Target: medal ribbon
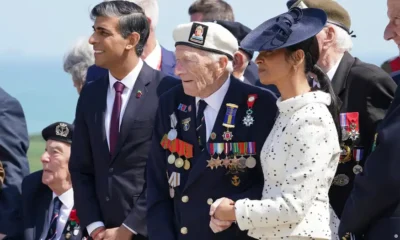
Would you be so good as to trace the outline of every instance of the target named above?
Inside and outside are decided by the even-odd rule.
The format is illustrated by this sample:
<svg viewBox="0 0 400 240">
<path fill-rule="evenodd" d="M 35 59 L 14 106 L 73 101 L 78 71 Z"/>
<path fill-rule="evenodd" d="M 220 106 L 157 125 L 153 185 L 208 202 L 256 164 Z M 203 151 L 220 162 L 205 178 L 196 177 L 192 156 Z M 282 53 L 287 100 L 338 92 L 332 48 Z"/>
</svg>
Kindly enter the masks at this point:
<svg viewBox="0 0 400 240">
<path fill-rule="evenodd" d="M 354 149 L 353 151 L 353 155 L 356 161 L 358 162 L 362 159 L 363 155 L 363 149 Z"/>
<path fill-rule="evenodd" d="M 255 153 L 255 142 L 248 142 L 247 149 L 248 155 L 254 155 Z"/>
<path fill-rule="evenodd" d="M 176 126 L 178 121 L 177 120 L 176 116 L 174 113 L 170 115 L 171 124 L 171 128 L 174 129 L 175 129 Z"/>
<path fill-rule="evenodd" d="M 190 144 L 185 142 L 185 155 L 186 159 L 190 159 L 193 158 L 193 146 Z"/>
<path fill-rule="evenodd" d="M 340 113 L 340 124 L 342 128 L 345 128 L 347 125 L 347 118 L 346 113 Z"/>
<path fill-rule="evenodd" d="M 169 147 L 168 145 L 169 150 L 171 153 L 175 153 L 176 152 L 177 144 L 177 140 L 179 139 L 174 139 L 176 140 L 171 141 Z"/>
<path fill-rule="evenodd" d="M 209 149 L 208 149 L 211 156 L 213 156 L 215 154 L 214 143 L 209 143 L 208 145 Z"/>
<path fill-rule="evenodd" d="M 223 125 L 224 126 L 228 128 L 234 128 L 235 126 L 235 120 L 236 114 L 238 107 L 237 105 L 228 103 L 227 105 L 226 103 L 227 109 L 224 120 Z"/>
<path fill-rule="evenodd" d="M 248 98 L 247 105 L 250 110 L 252 108 L 254 104 L 256 99 L 257 99 L 258 95 L 256 94 L 251 94 L 247 96 L 249 97 Z M 253 98 L 253 101 L 250 101 L 251 98 Z"/>
<path fill-rule="evenodd" d="M 169 148 L 170 144 L 170 139 L 169 141 L 168 137 L 166 133 L 163 137 L 163 138 L 160 143 L 163 148 L 164 150 L 165 148 L 165 150 Z"/>
<path fill-rule="evenodd" d="M 239 151 L 239 148 L 238 143 L 232 143 L 233 147 L 233 151 L 234 155 L 238 155 Z"/>
<path fill-rule="evenodd" d="M 359 129 L 359 113 L 357 112 L 350 112 L 352 113 L 347 113 L 347 119 L 349 123 L 353 123 L 357 126 L 355 126 L 355 129 L 358 133 Z"/>
<path fill-rule="evenodd" d="M 241 155 L 243 156 L 245 152 L 245 146 L 244 142 L 240 142 L 239 144 L 238 142 L 240 154 Z"/>
<path fill-rule="evenodd" d="M 185 142 L 182 142 L 184 141 L 178 139 L 178 146 L 179 146 L 177 150 L 177 152 L 179 156 L 184 156 L 185 154 Z"/>
<path fill-rule="evenodd" d="M 224 143 L 216 143 L 217 145 L 217 153 L 218 155 L 222 154 L 223 151 L 224 153 Z"/>
</svg>

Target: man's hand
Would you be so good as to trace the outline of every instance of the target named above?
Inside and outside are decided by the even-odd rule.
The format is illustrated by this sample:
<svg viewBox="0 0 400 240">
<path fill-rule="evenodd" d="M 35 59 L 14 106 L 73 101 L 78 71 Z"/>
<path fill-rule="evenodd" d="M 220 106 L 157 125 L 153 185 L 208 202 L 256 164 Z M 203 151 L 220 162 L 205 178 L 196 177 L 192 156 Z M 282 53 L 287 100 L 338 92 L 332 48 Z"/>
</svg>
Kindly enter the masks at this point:
<svg viewBox="0 0 400 240">
<path fill-rule="evenodd" d="M 121 225 L 118 229 L 117 238 L 115 239 L 122 240 L 130 240 L 132 239 L 134 235 L 133 232 L 132 232 L 127 228 L 123 225 Z"/>
<path fill-rule="evenodd" d="M 4 238 L 7 236 L 1 233 L 0 234 L 0 240 L 4 239 Z"/>
<path fill-rule="evenodd" d="M 105 230 L 105 227 L 101 227 L 97 228 L 92 232 L 90 236 L 94 239 L 92 240 L 101 240 L 104 238 L 100 238 L 100 234 L 105 232 L 106 228 Z"/>
</svg>

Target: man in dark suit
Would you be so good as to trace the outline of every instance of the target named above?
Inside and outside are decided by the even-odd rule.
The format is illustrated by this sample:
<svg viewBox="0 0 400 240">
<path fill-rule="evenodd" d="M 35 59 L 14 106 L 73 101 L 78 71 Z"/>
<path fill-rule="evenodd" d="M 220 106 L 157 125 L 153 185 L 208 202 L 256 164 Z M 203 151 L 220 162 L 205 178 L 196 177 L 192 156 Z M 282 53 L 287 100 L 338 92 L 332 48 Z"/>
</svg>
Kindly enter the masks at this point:
<svg viewBox="0 0 400 240">
<path fill-rule="evenodd" d="M 352 56 L 349 52 L 352 46 L 351 20 L 347 11 L 335 1 L 306 0 L 288 1 L 288 7 L 298 6 L 299 7 L 310 7 L 323 9 L 328 14 L 328 24 L 317 36 L 320 47 L 320 56 L 318 64 L 325 72 L 332 81 L 333 89 L 341 100 L 341 125 L 343 129 L 342 144 L 343 150 L 340 163 L 329 194 L 331 204 L 337 215 L 340 217 L 345 203 L 348 198 L 353 187 L 354 176 L 361 171 L 367 157 L 370 153 L 374 139 L 375 132 L 379 123 L 384 117 L 386 112 L 393 98 L 396 87 L 395 83 L 392 79 L 385 71 L 378 67 L 371 64 L 367 64 Z"/>
<path fill-rule="evenodd" d="M 151 145 L 151 139 L 158 102 L 157 89 L 161 80 L 171 78 L 150 67 L 140 58 L 149 33 L 149 23 L 142 9 L 134 3 L 127 1 L 112 1 L 100 3 L 92 9 L 91 15 L 94 20 L 94 32 L 89 41 L 95 47 L 95 64 L 109 70 L 109 74 L 98 80 L 87 84 L 83 89 L 79 98 L 76 112 L 74 141 L 73 139 L 70 167 L 77 208 L 82 225 L 87 226 L 88 233 L 95 239 L 116 239 L 120 240 L 131 239 L 144 239 L 147 234 L 146 219 L 146 197 L 143 190 L 145 182 L 145 167 Z"/>
<path fill-rule="evenodd" d="M 159 9 L 157 0 L 129 0 L 142 8 L 146 15 L 150 24 L 150 31 L 149 36 L 144 48 L 143 52 L 141 56 L 142 60 L 146 62 L 149 66 L 164 73 L 168 75 L 174 76 L 175 58 L 174 53 L 168 50 L 161 46 L 157 40 L 155 30 L 158 22 L 159 14 L 158 9 Z M 91 82 L 102 77 L 108 74 L 108 70 L 99 66 L 94 65 L 89 68 L 87 74 L 86 82 Z"/>
<path fill-rule="evenodd" d="M 0 116 L 0 131 L 1 135 L 0 140 L 0 161 L 2 165 L 4 177 L 0 189 L 0 239 L 20 239 L 19 235 L 21 231 L 21 214 L 20 210 L 21 200 L 21 190 L 20 186 L 24 177 L 29 174 L 29 167 L 26 155 L 28 149 L 29 141 L 24 113 L 20 103 L 1 88 L 0 89 Z"/>
<path fill-rule="evenodd" d="M 216 23 L 210 22 L 181 24 L 175 29 L 173 35 L 175 40 L 177 63 L 175 72 L 182 80 L 182 85 L 175 87 L 161 97 L 153 139 L 153 143 L 147 166 L 147 186 L 148 230 L 149 238 L 153 240 L 167 240 L 188 239 L 193 240 L 216 239 L 228 239 L 237 240 L 250 239 L 245 231 L 240 231 L 236 225 L 232 225 L 225 231 L 214 234 L 210 227 L 210 207 L 216 199 L 227 196 L 235 200 L 245 198 L 260 199 L 264 182 L 259 156 L 262 146 L 273 125 L 277 111 L 275 96 L 271 92 L 244 83 L 231 75 L 233 71 L 232 63 L 235 53 L 238 49 L 238 42 L 231 32 Z"/>
<path fill-rule="evenodd" d="M 24 179 L 22 184 L 24 235 L 24 240 L 38 240 L 42 239 L 63 240 L 67 239 L 76 240 L 86 239 L 87 235 L 84 227 L 81 227 L 80 222 L 76 215 L 76 210 L 74 206 L 74 193 L 72 187 L 71 179 L 68 167 L 68 163 L 70 158 L 72 137 L 74 130 L 73 125 L 63 122 L 56 122 L 43 129 L 42 134 L 43 138 L 46 142 L 46 149 L 41 158 L 43 169 L 31 174 Z"/>
<path fill-rule="evenodd" d="M 395 239 L 399 238 L 400 234 L 400 175 L 397 173 L 400 168 L 399 156 L 400 142 L 400 89 L 398 88 L 396 92 L 395 97 L 385 117 L 378 127 L 376 141 L 374 144 L 374 149 L 367 159 L 364 168 L 364 172 L 356 176 L 353 189 L 350 196 L 347 201 L 342 214 L 341 222 L 339 228 L 339 235 L 343 240 L 358 239 L 372 240 Z M 399 36 L 400 26 L 395 23 L 399 16 L 400 4 L 398 0 L 388 0 L 388 16 L 390 20 L 385 30 L 384 37 L 387 40 L 394 40 L 398 46 L 397 40 Z"/>
</svg>

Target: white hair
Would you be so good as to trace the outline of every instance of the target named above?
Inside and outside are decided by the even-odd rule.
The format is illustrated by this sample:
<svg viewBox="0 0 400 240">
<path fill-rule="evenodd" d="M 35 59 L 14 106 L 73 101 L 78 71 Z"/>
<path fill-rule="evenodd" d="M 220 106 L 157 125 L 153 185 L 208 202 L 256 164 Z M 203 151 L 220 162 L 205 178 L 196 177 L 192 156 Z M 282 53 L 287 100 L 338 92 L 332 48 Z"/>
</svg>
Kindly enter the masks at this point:
<svg viewBox="0 0 400 240">
<path fill-rule="evenodd" d="M 226 57 L 226 56 L 221 54 L 213 53 L 209 52 L 211 53 L 207 53 L 207 55 L 213 60 L 211 61 L 218 62 L 221 57 Z M 233 71 L 233 63 L 229 58 L 228 60 L 228 64 L 227 62 L 226 70 L 230 73 L 234 72 Z"/>
<path fill-rule="evenodd" d="M 129 1 L 134 3 L 141 7 L 145 13 L 146 17 L 150 18 L 151 20 L 151 27 L 154 31 L 155 30 L 158 23 L 159 17 L 159 8 L 157 0 L 126 0 L 124 1 Z M 103 0 L 106 1 L 114 1 L 112 0 Z"/>
<path fill-rule="evenodd" d="M 341 52 L 351 51 L 353 44 L 350 34 L 348 33 L 343 29 L 337 26 L 332 24 L 327 24 L 330 26 L 334 28 L 336 35 L 335 43 L 336 47 L 336 49 L 340 51 Z"/>
<path fill-rule="evenodd" d="M 86 79 L 87 69 L 94 64 L 94 51 L 92 47 L 88 42 L 88 37 L 83 37 L 78 39 L 71 49 L 70 48 L 64 56 L 63 65 L 64 71 L 72 75 L 72 78 L 75 83 L 83 84 Z"/>
</svg>

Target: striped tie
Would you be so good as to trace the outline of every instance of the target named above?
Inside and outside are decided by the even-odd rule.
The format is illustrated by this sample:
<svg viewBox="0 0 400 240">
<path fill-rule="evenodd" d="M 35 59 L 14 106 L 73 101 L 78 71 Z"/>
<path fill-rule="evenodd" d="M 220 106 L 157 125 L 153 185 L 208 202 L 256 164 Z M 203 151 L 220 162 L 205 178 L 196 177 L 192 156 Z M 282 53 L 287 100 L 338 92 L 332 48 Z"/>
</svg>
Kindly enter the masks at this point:
<svg viewBox="0 0 400 240">
<path fill-rule="evenodd" d="M 53 211 L 52 216 L 49 227 L 48 233 L 46 239 L 47 240 L 53 240 L 56 238 L 57 234 L 57 223 L 59 218 L 61 206 L 62 204 L 58 197 L 55 197 L 53 201 Z"/>
<path fill-rule="evenodd" d="M 196 120 L 196 129 L 199 142 L 199 145 L 201 149 L 202 151 L 206 145 L 206 123 L 204 119 L 204 111 L 207 106 L 207 104 L 204 100 L 200 100 L 199 103 Z"/>
</svg>

